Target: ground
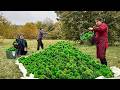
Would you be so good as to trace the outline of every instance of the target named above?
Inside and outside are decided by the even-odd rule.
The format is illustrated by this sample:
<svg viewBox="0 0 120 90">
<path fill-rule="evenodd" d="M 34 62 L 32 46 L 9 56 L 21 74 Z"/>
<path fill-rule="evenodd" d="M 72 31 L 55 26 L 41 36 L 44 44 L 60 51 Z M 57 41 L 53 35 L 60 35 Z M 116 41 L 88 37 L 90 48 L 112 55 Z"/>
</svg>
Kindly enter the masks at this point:
<svg viewBox="0 0 120 90">
<path fill-rule="evenodd" d="M 6 56 L 5 50 L 11 46 L 12 46 L 12 41 L 13 43 L 14 39 L 5 39 L 3 43 L 0 43 L 0 79 L 17 79 L 21 77 L 22 75 L 17 65 L 15 64 L 15 60 L 13 59 L 7 59 Z M 120 68 L 120 55 L 119 50 L 120 52 L 120 45 L 119 47 L 111 46 L 113 47 L 109 47 L 107 51 L 107 56 L 106 54 L 107 58 L 109 67 L 110 66 L 115 66 Z M 95 58 L 96 56 L 96 50 L 95 46 L 87 46 L 79 45 L 77 44 L 76 46 L 78 49 L 91 55 Z M 35 40 L 27 40 L 28 44 L 28 54 L 30 54 L 37 51 L 36 48 L 37 50 L 37 41 Z M 61 40 L 43 40 L 44 46 L 46 48 L 51 44 L 53 44 Z"/>
</svg>

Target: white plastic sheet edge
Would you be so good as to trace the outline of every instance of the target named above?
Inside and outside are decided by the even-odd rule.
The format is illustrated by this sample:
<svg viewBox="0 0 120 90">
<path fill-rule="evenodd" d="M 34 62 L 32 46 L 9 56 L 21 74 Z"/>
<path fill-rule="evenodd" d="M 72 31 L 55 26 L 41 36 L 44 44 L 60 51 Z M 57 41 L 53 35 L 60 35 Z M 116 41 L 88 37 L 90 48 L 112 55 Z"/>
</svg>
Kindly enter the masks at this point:
<svg viewBox="0 0 120 90">
<path fill-rule="evenodd" d="M 31 73 L 28 78 L 28 76 L 25 75 L 27 75 L 27 71 L 21 62 L 20 64 L 18 60 L 20 58 L 18 58 L 15 63 L 15 64 L 19 66 L 19 68 L 23 75 L 24 76 L 19 78 L 24 79 L 40 79 L 38 78 L 34 78 L 34 75 Z M 120 69 L 115 66 L 114 66 L 110 67 L 110 68 L 114 74 L 114 77 L 110 78 L 105 78 L 104 76 L 100 76 L 94 79 L 120 79 Z M 23 57 L 27 57 L 29 56 L 25 56 Z"/>
<path fill-rule="evenodd" d="M 105 78 L 104 76 L 100 76 L 95 79 L 120 79 L 120 69 L 115 66 L 114 66 L 110 67 L 110 68 L 114 74 L 114 77 L 110 78 Z"/>
<path fill-rule="evenodd" d="M 39 78 L 34 78 L 34 75 L 32 73 L 28 76 L 25 75 L 27 75 L 27 71 L 21 62 L 20 64 L 18 60 L 18 58 L 15 62 L 15 64 L 19 66 L 19 68 L 23 75 L 24 76 L 19 78 L 22 79 L 37 79 Z"/>
</svg>

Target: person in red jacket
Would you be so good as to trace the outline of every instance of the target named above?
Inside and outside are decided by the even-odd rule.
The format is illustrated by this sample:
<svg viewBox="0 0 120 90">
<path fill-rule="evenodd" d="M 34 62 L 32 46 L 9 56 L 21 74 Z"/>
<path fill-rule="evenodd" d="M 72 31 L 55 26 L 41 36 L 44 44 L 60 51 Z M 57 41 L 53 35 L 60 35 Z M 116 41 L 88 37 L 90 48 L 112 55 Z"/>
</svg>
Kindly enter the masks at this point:
<svg viewBox="0 0 120 90">
<path fill-rule="evenodd" d="M 95 39 L 97 51 L 96 55 L 97 53 L 97 58 L 99 58 L 101 62 L 101 64 L 103 64 L 107 65 L 106 54 L 106 50 L 108 47 L 108 25 L 106 23 L 102 22 L 102 19 L 100 18 L 98 18 L 94 21 L 96 22 L 96 26 L 93 26 L 93 28 L 89 28 L 90 30 L 95 32 Z"/>
</svg>

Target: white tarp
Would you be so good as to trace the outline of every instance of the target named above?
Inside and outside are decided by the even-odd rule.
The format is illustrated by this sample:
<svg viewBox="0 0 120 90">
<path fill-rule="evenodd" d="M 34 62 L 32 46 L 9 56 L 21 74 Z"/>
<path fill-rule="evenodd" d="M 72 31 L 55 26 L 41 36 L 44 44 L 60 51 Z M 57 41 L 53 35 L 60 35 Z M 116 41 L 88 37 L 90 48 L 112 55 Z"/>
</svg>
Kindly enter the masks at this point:
<svg viewBox="0 0 120 90">
<path fill-rule="evenodd" d="M 120 77 L 120 69 L 114 66 L 110 67 L 113 73 L 114 73 L 114 77 Z"/>
<path fill-rule="evenodd" d="M 19 68 L 23 75 L 24 76 L 20 78 L 23 79 L 37 79 L 39 78 L 34 78 L 34 75 L 32 74 L 28 75 L 30 76 L 25 76 L 27 75 L 27 71 L 21 62 L 20 64 L 18 60 L 17 59 L 15 65 L 16 63 L 19 67 Z M 100 76 L 95 79 L 120 79 L 120 69 L 115 66 L 114 66 L 110 67 L 110 68 L 114 74 L 114 77 L 110 78 L 105 78 L 104 76 Z"/>
<path fill-rule="evenodd" d="M 104 76 L 100 76 L 95 79 L 120 79 L 120 69 L 115 66 L 114 66 L 110 67 L 110 68 L 114 74 L 114 77 L 110 78 L 105 78 Z"/>
<path fill-rule="evenodd" d="M 34 78 L 34 75 L 32 74 L 28 75 L 30 76 L 25 76 L 27 75 L 27 71 L 21 62 L 20 64 L 18 60 L 17 59 L 15 65 L 16 63 L 19 67 L 19 68 L 23 75 L 24 76 L 20 78 L 23 79 L 37 79 L 39 78 Z"/>
</svg>

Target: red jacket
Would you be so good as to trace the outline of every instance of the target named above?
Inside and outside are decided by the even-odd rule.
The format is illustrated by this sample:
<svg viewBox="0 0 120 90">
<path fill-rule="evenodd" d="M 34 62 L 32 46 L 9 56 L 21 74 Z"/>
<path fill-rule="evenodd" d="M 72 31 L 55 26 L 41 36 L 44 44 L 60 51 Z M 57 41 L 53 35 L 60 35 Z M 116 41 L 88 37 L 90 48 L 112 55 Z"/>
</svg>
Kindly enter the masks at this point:
<svg viewBox="0 0 120 90">
<path fill-rule="evenodd" d="M 100 44 L 105 43 L 105 48 L 108 48 L 108 25 L 104 23 L 103 23 L 96 29 L 94 29 L 96 35 L 95 40 L 96 38 L 96 44 Z M 101 43 L 101 41 L 102 41 L 102 42 Z"/>
</svg>

